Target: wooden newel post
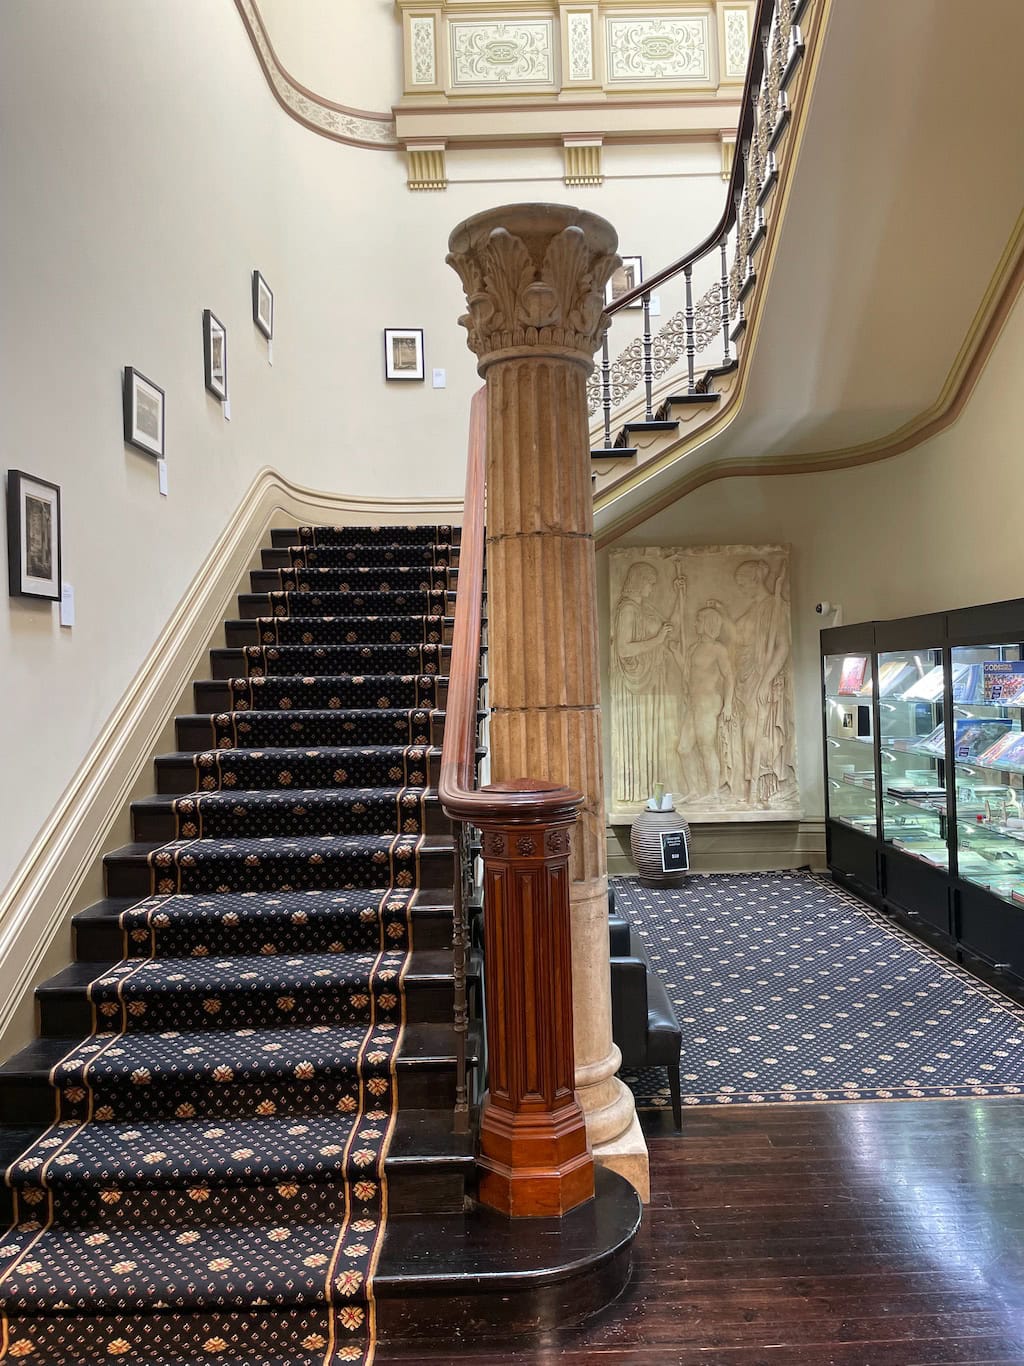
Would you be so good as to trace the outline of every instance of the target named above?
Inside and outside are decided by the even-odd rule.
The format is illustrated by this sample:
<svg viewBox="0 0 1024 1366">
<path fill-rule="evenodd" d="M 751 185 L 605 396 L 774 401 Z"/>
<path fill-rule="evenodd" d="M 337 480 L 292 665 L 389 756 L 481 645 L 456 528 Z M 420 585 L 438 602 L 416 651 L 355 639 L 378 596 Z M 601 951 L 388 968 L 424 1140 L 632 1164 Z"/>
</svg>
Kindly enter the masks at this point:
<svg viewBox="0 0 1024 1366">
<path fill-rule="evenodd" d="M 583 1112 L 575 1094 L 570 919 L 570 836 L 583 795 L 555 784 L 522 779 L 483 788 L 479 796 L 497 798 L 514 792 L 520 801 L 535 793 L 544 810 L 540 814 L 514 813 L 475 817 L 481 829 L 484 866 L 486 1018 L 490 1087 L 481 1104 L 479 1200 L 512 1216 L 559 1215 L 594 1196 L 594 1174 Z"/>
</svg>

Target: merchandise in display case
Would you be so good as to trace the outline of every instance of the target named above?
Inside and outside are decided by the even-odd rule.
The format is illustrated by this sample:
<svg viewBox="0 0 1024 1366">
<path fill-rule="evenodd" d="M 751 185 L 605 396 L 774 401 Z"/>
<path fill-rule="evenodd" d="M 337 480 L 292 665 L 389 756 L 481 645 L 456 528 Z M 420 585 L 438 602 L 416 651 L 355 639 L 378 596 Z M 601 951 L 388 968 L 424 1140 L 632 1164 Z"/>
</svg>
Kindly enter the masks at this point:
<svg viewBox="0 0 1024 1366">
<path fill-rule="evenodd" d="M 835 628 L 821 632 L 828 858 L 832 875 L 908 924 L 1004 971 L 1024 979 L 1024 599 L 915 618 Z"/>
</svg>

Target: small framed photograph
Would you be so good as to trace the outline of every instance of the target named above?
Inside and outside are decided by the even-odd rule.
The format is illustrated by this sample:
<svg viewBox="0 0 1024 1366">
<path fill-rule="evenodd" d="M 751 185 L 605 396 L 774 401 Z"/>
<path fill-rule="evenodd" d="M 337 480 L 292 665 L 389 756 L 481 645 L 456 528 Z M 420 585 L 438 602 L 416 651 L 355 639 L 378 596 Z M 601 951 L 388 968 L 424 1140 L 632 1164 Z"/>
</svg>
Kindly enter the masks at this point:
<svg viewBox="0 0 1024 1366">
<path fill-rule="evenodd" d="M 252 300 L 253 322 L 269 341 L 273 336 L 274 310 L 274 299 L 272 291 L 259 270 L 253 270 L 252 275 Z"/>
<path fill-rule="evenodd" d="M 227 398 L 226 359 L 226 328 L 208 308 L 203 313 L 203 332 L 205 387 L 209 392 L 222 401 Z"/>
<path fill-rule="evenodd" d="M 9 470 L 7 478 L 7 518 L 10 595 L 58 600 L 61 596 L 61 547 L 60 490 L 58 486 L 17 470 Z"/>
<path fill-rule="evenodd" d="M 643 279 L 642 268 L 642 258 L 638 256 L 622 257 L 622 263 L 608 282 L 606 288 L 606 305 L 611 304 L 641 284 Z M 642 302 L 638 299 L 627 307 L 642 307 Z"/>
<path fill-rule="evenodd" d="M 424 358 L 424 334 L 422 329 L 384 329 L 385 347 L 385 372 L 387 380 L 425 380 Z"/>
<path fill-rule="evenodd" d="M 124 441 L 159 459 L 163 459 L 165 452 L 165 391 L 129 365 L 124 369 L 123 400 Z"/>
</svg>

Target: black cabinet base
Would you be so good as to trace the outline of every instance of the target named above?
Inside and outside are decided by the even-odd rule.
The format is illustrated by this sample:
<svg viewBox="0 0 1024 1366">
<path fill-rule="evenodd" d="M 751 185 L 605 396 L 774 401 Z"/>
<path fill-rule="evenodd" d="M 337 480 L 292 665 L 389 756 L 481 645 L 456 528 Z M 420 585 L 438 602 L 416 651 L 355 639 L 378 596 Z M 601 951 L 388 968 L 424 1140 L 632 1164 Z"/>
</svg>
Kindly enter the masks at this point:
<svg viewBox="0 0 1024 1366">
<path fill-rule="evenodd" d="M 949 938 L 953 938 L 950 879 L 947 872 L 888 846 L 882 846 L 882 887 L 885 904 L 911 921 L 919 919 L 932 929 Z"/>
</svg>

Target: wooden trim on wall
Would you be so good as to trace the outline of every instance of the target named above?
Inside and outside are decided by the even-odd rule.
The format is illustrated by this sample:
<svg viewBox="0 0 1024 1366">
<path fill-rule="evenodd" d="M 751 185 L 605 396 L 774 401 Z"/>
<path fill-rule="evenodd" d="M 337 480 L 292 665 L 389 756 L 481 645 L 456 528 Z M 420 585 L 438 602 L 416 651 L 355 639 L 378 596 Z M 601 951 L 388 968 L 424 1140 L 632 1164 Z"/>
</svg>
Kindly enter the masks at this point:
<svg viewBox="0 0 1024 1366">
<path fill-rule="evenodd" d="M 0 892 L 0 1046 L 8 1053 L 34 1036 L 33 985 L 69 961 L 68 924 L 70 915 L 102 896 L 102 861 L 120 822 L 127 835 L 128 803 L 134 792 L 152 792 L 152 759 L 164 735 L 173 749 L 173 718 L 190 697 L 192 680 L 205 672 L 206 654 L 232 608 L 247 568 L 258 566 L 259 550 L 270 527 L 283 521 L 365 524 L 428 521 L 450 522 L 461 517 L 461 499 L 367 498 L 320 492 L 295 484 L 267 466 L 259 472 L 189 586 L 5 889 Z"/>
</svg>

